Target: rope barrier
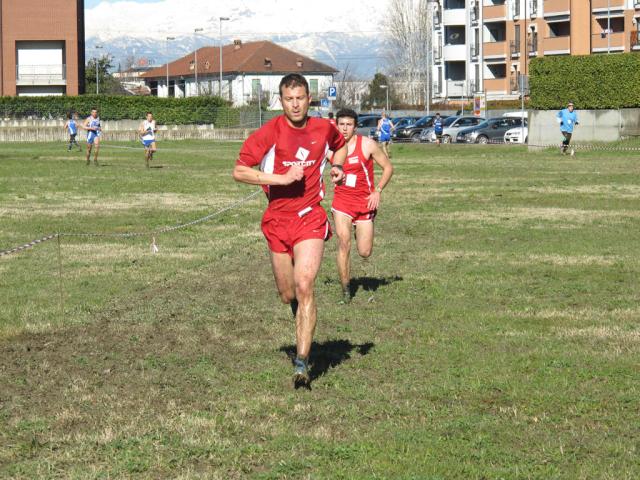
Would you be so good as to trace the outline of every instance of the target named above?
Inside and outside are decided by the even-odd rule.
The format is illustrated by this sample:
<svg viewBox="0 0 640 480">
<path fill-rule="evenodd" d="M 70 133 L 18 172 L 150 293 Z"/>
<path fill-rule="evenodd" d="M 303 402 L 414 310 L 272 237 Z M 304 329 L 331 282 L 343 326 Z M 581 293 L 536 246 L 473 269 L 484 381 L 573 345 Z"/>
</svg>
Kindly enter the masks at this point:
<svg viewBox="0 0 640 480">
<path fill-rule="evenodd" d="M 51 240 L 58 239 L 62 237 L 89 237 L 112 238 L 128 238 L 149 236 L 153 236 L 152 250 L 157 253 L 157 247 L 155 241 L 155 236 L 179 230 L 205 222 L 236 208 L 246 203 L 261 193 L 263 190 L 257 190 L 235 202 L 207 215 L 186 223 L 173 226 L 168 226 L 153 230 L 141 232 L 121 232 L 123 233 L 107 232 L 103 233 L 97 232 L 62 232 L 51 234 L 16 247 L 9 249 L 0 251 L 0 257 L 18 253 L 34 247 Z"/>
</svg>

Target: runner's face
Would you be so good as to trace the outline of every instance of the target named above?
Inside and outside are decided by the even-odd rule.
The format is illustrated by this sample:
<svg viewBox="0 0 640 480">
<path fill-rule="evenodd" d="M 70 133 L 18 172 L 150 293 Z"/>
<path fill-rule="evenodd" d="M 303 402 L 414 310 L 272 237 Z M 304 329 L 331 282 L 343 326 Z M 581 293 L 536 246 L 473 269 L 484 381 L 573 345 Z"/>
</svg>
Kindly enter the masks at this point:
<svg viewBox="0 0 640 480">
<path fill-rule="evenodd" d="M 569 105 L 568 108 L 568 109 L 571 113 L 572 111 L 573 113 L 574 107 L 573 105 Z"/>
<path fill-rule="evenodd" d="M 151 114 L 147 114 L 147 121 L 149 121 L 149 122 L 153 120 L 153 115 Z"/>
<path fill-rule="evenodd" d="M 97 118 L 97 110 L 92 110 L 91 112 L 91 116 L 94 118 Z"/>
<path fill-rule="evenodd" d="M 311 98 L 304 86 L 297 86 L 293 87 L 283 87 L 281 94 L 281 101 L 285 115 L 290 122 L 295 125 L 303 123 L 305 121 L 309 107 Z"/>
<path fill-rule="evenodd" d="M 355 132 L 355 119 L 348 117 L 342 117 L 337 121 L 338 128 L 340 132 L 344 137 L 345 141 L 349 142 L 350 139 L 354 136 Z"/>
</svg>

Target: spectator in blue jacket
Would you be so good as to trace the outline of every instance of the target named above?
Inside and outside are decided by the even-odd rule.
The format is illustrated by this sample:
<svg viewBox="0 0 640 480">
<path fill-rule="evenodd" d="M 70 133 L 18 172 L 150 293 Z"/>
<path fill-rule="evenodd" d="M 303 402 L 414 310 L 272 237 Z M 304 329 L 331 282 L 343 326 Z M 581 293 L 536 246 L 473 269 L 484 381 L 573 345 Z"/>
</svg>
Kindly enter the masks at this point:
<svg viewBox="0 0 640 480">
<path fill-rule="evenodd" d="M 560 126 L 561 132 L 564 138 L 561 149 L 561 153 L 565 156 L 569 147 L 574 127 L 579 124 L 577 114 L 574 110 L 574 106 L 573 102 L 569 102 L 566 108 L 561 110 L 557 113 L 556 118 Z M 575 153 L 573 148 L 571 148 L 570 154 L 574 155 Z"/>
</svg>

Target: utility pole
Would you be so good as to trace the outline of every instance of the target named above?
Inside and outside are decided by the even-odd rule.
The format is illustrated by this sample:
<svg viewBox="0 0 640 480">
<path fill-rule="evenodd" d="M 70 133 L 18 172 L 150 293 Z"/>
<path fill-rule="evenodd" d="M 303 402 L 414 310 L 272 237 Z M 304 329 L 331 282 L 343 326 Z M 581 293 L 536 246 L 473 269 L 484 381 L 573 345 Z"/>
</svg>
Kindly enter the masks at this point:
<svg viewBox="0 0 640 480">
<path fill-rule="evenodd" d="M 228 21 L 231 19 L 228 17 L 219 17 L 219 97 L 222 97 L 222 77 L 223 65 L 222 54 L 223 56 L 222 49 L 222 33 L 221 26 L 223 21 Z"/>
<path fill-rule="evenodd" d="M 96 75 L 96 95 L 100 94 L 99 93 L 99 66 L 98 53 L 98 49 L 102 49 L 104 47 L 101 45 L 95 45 L 96 53 L 95 59 Z"/>
<path fill-rule="evenodd" d="M 198 78 L 198 70 L 197 51 L 196 36 L 198 32 L 202 32 L 204 28 L 195 28 L 194 31 L 194 64 L 195 78 L 196 96 L 199 96 L 200 91 L 199 87 Z"/>
<path fill-rule="evenodd" d="M 168 99 L 170 95 L 169 78 L 169 60 L 168 62 L 169 54 L 169 41 L 175 40 L 175 37 L 170 36 L 166 36 L 166 54 L 167 58 L 166 67 L 166 79 L 167 93 L 167 97 Z"/>
</svg>

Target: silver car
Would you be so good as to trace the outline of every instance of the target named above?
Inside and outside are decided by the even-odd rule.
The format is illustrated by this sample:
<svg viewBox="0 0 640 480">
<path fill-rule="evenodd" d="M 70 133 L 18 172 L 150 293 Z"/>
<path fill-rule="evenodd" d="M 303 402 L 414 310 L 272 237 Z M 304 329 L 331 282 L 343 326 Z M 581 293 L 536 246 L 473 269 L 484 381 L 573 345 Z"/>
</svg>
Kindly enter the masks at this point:
<svg viewBox="0 0 640 480">
<path fill-rule="evenodd" d="M 449 143 L 456 142 L 458 132 L 463 129 L 472 127 L 481 123 L 486 120 L 482 117 L 468 116 L 463 116 L 459 117 L 449 117 L 444 121 L 442 139 L 442 143 Z M 434 131 L 430 131 L 427 141 L 434 142 L 436 141 L 436 136 Z"/>
</svg>

